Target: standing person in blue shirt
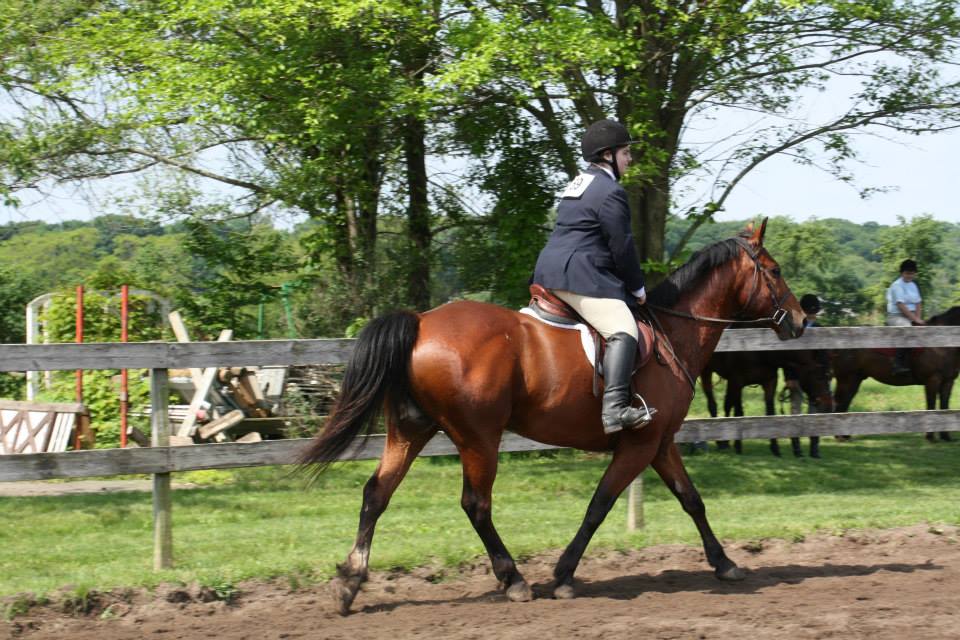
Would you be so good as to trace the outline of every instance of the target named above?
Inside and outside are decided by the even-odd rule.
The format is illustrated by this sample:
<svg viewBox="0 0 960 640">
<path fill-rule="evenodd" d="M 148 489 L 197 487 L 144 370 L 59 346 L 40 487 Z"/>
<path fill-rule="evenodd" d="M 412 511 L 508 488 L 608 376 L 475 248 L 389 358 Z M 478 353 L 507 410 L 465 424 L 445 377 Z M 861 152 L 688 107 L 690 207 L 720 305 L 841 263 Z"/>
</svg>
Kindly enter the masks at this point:
<svg viewBox="0 0 960 640">
<path fill-rule="evenodd" d="M 917 273 L 917 264 L 914 260 L 908 259 L 902 262 L 900 266 L 900 277 L 891 284 L 886 293 L 887 305 L 886 326 L 921 326 L 926 325 L 922 318 L 922 298 L 915 280 Z M 896 352 L 892 368 L 892 374 L 897 375 L 911 372 L 907 360 L 909 349 L 899 348 Z"/>
<path fill-rule="evenodd" d="M 604 393 L 602 403 L 602 421 L 605 434 L 615 433 L 625 428 L 639 428 L 650 422 L 656 409 L 631 407 L 631 381 L 639 331 L 629 305 L 644 304 L 646 300 L 645 279 L 637 255 L 631 228 L 631 216 L 626 191 L 618 182 L 632 161 L 629 145 L 636 143 L 622 124 L 612 120 L 601 120 L 589 126 L 581 141 L 582 158 L 591 164 L 567 186 L 558 205 L 556 225 L 537 261 L 532 281 L 552 291 L 571 306 L 606 339 L 606 349 L 603 359 Z"/>
</svg>

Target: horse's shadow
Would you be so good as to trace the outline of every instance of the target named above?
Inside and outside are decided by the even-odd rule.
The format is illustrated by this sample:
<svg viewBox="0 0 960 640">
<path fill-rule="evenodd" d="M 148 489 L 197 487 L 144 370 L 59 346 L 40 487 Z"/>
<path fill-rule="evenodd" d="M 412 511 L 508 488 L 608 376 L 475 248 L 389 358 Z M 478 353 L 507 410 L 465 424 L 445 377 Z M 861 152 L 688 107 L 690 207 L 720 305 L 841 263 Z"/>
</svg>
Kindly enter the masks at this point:
<svg viewBox="0 0 960 640">
<path fill-rule="evenodd" d="M 575 581 L 576 598 L 600 598 L 631 600 L 648 593 L 671 594 L 689 592 L 701 592 L 722 595 L 749 595 L 780 584 L 798 584 L 810 579 L 867 576 L 882 571 L 906 573 L 943 570 L 943 566 L 930 562 L 920 564 L 894 563 L 868 565 L 826 564 L 815 566 L 792 565 L 769 566 L 747 571 L 746 579 L 738 582 L 721 582 L 708 570 L 669 570 L 654 574 L 637 574 L 602 580 Z M 424 599 L 366 605 L 358 611 L 365 613 L 388 612 L 400 607 L 479 603 L 502 604 L 505 600 L 503 592 L 493 589 L 484 593 L 447 599 Z M 552 582 L 532 584 L 535 599 L 552 599 Z"/>
<path fill-rule="evenodd" d="M 661 593 L 702 592 L 714 594 L 747 595 L 781 584 L 799 584 L 809 579 L 821 578 L 866 576 L 882 571 L 909 573 L 916 571 L 943 570 L 942 566 L 928 562 L 921 564 L 893 563 L 868 565 L 826 564 L 815 566 L 794 565 L 768 566 L 748 571 L 744 581 L 732 582 L 720 582 L 710 570 L 669 570 L 656 574 L 641 574 L 619 577 L 607 580 L 578 581 L 575 587 L 577 597 L 607 598 L 629 600 L 646 593 Z M 539 597 L 550 597 L 550 583 L 534 585 L 534 592 Z"/>
</svg>

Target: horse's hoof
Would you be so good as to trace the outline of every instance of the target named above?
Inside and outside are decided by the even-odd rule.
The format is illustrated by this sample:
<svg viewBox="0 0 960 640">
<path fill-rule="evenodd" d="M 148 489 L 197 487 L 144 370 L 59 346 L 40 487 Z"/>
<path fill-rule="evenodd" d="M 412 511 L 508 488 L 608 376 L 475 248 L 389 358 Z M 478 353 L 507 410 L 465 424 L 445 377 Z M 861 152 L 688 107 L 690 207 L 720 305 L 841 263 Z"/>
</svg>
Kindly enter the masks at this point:
<svg viewBox="0 0 960 640">
<path fill-rule="evenodd" d="M 716 577 L 721 580 L 734 582 L 743 580 L 746 576 L 746 572 L 733 563 L 730 567 L 722 571 L 718 569 L 716 572 Z"/>
<path fill-rule="evenodd" d="M 361 579 L 356 576 L 351 577 L 337 577 L 330 581 L 330 591 L 335 609 L 341 616 L 345 616 L 349 614 L 351 605 L 355 598 L 361 583 Z"/>
<path fill-rule="evenodd" d="M 529 584 L 522 580 L 512 584 L 506 589 L 506 595 L 509 600 L 513 602 L 526 602 L 533 599 L 533 594 Z"/>
<path fill-rule="evenodd" d="M 571 599 L 575 598 L 575 593 L 572 584 L 561 584 L 555 588 L 553 594 L 555 599 Z"/>
</svg>

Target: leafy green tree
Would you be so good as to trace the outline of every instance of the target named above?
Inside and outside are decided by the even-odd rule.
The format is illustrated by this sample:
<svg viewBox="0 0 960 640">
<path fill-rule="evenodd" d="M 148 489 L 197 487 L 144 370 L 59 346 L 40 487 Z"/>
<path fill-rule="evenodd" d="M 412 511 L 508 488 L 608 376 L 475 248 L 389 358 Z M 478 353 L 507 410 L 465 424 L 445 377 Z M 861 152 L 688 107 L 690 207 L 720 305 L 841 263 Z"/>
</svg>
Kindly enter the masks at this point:
<svg viewBox="0 0 960 640">
<path fill-rule="evenodd" d="M 413 272 L 425 291 L 430 269 L 417 256 L 429 254 L 429 217 L 425 202 L 425 105 L 418 96 L 430 54 L 430 34 L 436 31 L 435 2 L 344 3 L 333 0 L 267 0 L 253 4 L 237 0 L 197 3 L 146 0 L 79 3 L 44 0 L 27 5 L 9 1 L 0 5 L 7 27 L 0 42 L 5 61 L 1 85 L 23 110 L 0 127 L 2 187 L 9 197 L 49 180 L 80 183 L 113 175 L 171 170 L 230 188 L 234 212 L 249 215 L 271 207 L 301 211 L 319 223 L 303 243 L 313 259 L 332 254 L 338 277 L 361 306 L 375 272 L 377 224 L 385 181 L 391 177 L 409 182 L 409 235 L 416 250 Z M 405 163 L 399 161 L 395 140 L 403 136 Z"/>
<path fill-rule="evenodd" d="M 665 261 L 665 226 L 680 189 L 694 187 L 693 179 L 710 186 L 684 212 L 688 226 L 673 248 L 676 256 L 699 226 L 711 219 L 746 175 L 772 157 L 785 154 L 806 165 L 824 156 L 825 168 L 841 180 L 851 181 L 850 163 L 857 158 L 852 136 L 867 131 L 931 132 L 952 126 L 958 114 L 960 88 L 939 69 L 955 62 L 960 28 L 956 3 L 946 0 L 899 3 L 885 1 L 786 0 L 695 2 L 660 0 L 571 3 L 558 0 L 463 2 L 465 10 L 450 29 L 455 61 L 444 67 L 439 86 L 526 113 L 542 126 L 541 135 L 569 176 L 576 171 L 575 135 L 593 120 L 613 116 L 629 124 L 634 137 L 640 140 L 628 181 L 641 258 L 653 267 Z M 849 95 L 836 103 L 836 110 L 814 120 L 806 114 L 801 95 L 826 87 L 836 77 L 844 77 Z M 723 130 L 713 140 L 703 135 L 719 122 L 745 122 L 741 130 Z"/>
<path fill-rule="evenodd" d="M 641 257 L 651 269 L 667 269 L 749 173 L 778 154 L 820 166 L 848 182 L 856 155 L 854 135 L 872 131 L 934 132 L 955 124 L 960 87 L 941 71 L 955 62 L 960 24 L 954 0 L 758 0 L 680 1 L 432 0 L 343 3 L 337 0 L 218 0 L 198 4 L 162 0 L 39 0 L 30 3 L 0 0 L 0 83 L 12 109 L 0 126 L 0 191 L 8 199 L 51 182 L 82 184 L 120 174 L 139 173 L 182 182 L 158 199 L 160 212 L 181 212 L 184 202 L 202 200 L 185 176 L 230 188 L 229 206 L 208 209 L 238 215 L 280 210 L 303 212 L 314 223 L 301 235 L 305 270 L 343 292 L 354 317 L 368 315 L 380 298 L 399 288 L 416 307 L 428 305 L 436 237 L 474 238 L 453 228 L 485 228 L 489 246 L 499 251 L 487 277 L 498 297 L 522 281 L 519 275 L 541 237 L 555 180 L 578 171 L 576 139 L 588 122 L 610 115 L 629 123 L 638 144 L 628 184 Z M 465 185 L 432 182 L 425 158 L 431 155 L 463 161 L 471 178 Z M 833 78 L 843 78 L 835 111 L 809 116 L 802 96 L 830 86 Z M 666 252 L 667 220 L 685 215 L 685 228 Z M 403 233 L 406 245 L 382 240 L 380 232 Z M 401 274 L 404 287 L 382 276 Z M 455 214 L 451 202 L 471 200 Z M 404 219 L 400 232 L 388 219 Z"/>
<path fill-rule="evenodd" d="M 22 273 L 5 268 L 0 266 L 0 344 L 13 344 L 25 342 L 25 306 L 33 297 L 32 289 Z M 23 396 L 24 378 L 9 374 L 0 374 L 0 397 L 19 399 Z"/>
</svg>

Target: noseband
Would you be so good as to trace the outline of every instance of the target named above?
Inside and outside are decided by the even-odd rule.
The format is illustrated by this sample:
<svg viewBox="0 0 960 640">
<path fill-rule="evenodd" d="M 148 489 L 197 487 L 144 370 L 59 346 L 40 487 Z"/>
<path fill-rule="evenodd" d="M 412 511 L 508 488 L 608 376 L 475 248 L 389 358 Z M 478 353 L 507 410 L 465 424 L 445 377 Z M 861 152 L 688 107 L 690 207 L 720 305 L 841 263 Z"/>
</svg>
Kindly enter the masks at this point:
<svg viewBox="0 0 960 640">
<path fill-rule="evenodd" d="M 773 314 L 769 317 L 751 320 L 744 320 L 737 318 L 732 319 L 702 316 L 655 305 L 646 305 L 664 313 L 697 321 L 732 325 L 743 327 L 752 327 L 765 326 L 771 323 L 776 327 L 780 327 L 789 313 L 782 306 L 789 294 L 785 294 L 779 299 L 776 295 L 775 287 L 771 276 L 759 263 L 759 253 L 744 238 L 736 237 L 734 239 L 753 261 L 755 269 L 750 292 L 746 302 L 736 315 L 741 316 L 750 307 L 757 292 L 759 283 L 762 277 L 774 308 Z"/>
</svg>

